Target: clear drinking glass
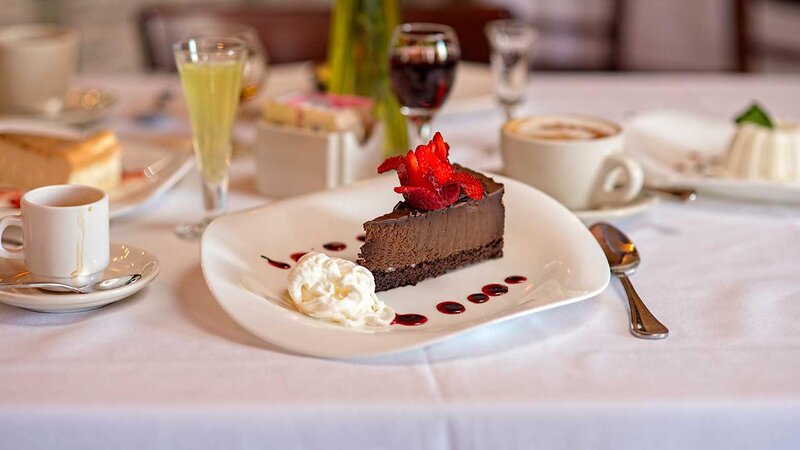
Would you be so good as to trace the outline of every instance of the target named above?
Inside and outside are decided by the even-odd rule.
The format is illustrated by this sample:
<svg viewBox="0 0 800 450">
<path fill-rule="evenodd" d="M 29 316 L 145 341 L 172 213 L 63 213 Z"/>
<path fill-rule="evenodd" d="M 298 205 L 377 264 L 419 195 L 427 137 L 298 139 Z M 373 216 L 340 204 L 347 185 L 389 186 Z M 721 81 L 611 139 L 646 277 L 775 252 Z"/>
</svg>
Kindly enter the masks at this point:
<svg viewBox="0 0 800 450">
<path fill-rule="evenodd" d="M 513 117 L 514 111 L 523 99 L 527 88 L 529 68 L 529 50 L 536 37 L 536 33 L 532 26 L 524 22 L 513 20 L 498 20 L 489 22 L 484 30 L 491 46 L 491 65 L 496 96 L 503 109 L 508 121 Z"/>
<path fill-rule="evenodd" d="M 419 141 L 425 144 L 431 136 L 431 122 L 432 118 L 444 102 L 448 95 L 455 77 L 455 70 L 461 54 L 456 32 L 450 26 L 428 23 L 406 23 L 397 26 L 393 33 L 389 50 L 390 66 L 390 77 L 393 90 L 401 106 L 401 112 L 415 128 Z"/>
<path fill-rule="evenodd" d="M 227 36 L 240 39 L 245 43 L 247 50 L 247 58 L 243 70 L 241 92 L 241 101 L 246 101 L 256 96 L 264 84 L 267 75 L 268 61 L 267 53 L 262 44 L 256 28 L 245 24 L 221 23 L 208 24 L 205 29 L 190 34 L 194 37 L 203 36 Z"/>
<path fill-rule="evenodd" d="M 227 37 L 195 37 L 174 44 L 174 51 L 191 123 L 196 160 L 202 176 L 203 192 L 206 214 L 200 223 L 182 225 L 176 228 L 176 234 L 187 239 L 198 239 L 210 221 L 223 213 L 226 207 L 229 178 L 228 172 L 232 149 L 231 134 L 240 98 L 243 70 L 247 56 L 246 44 L 241 39 Z"/>
</svg>

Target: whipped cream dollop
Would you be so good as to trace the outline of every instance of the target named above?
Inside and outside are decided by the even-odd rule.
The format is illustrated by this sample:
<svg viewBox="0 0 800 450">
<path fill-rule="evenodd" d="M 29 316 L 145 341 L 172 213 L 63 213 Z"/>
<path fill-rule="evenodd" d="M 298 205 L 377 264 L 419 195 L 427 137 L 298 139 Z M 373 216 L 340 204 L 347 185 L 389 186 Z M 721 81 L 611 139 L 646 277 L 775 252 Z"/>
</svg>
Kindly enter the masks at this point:
<svg viewBox="0 0 800 450">
<path fill-rule="evenodd" d="M 341 324 L 350 327 L 364 327 L 389 326 L 395 317 L 395 311 L 378 299 L 375 293 L 375 284 L 373 275 L 369 270 L 348 260 L 328 257 L 325 253 L 310 252 L 299 259 L 297 264 L 289 274 L 289 294 L 296 307 L 303 313 L 316 318 Z"/>
</svg>

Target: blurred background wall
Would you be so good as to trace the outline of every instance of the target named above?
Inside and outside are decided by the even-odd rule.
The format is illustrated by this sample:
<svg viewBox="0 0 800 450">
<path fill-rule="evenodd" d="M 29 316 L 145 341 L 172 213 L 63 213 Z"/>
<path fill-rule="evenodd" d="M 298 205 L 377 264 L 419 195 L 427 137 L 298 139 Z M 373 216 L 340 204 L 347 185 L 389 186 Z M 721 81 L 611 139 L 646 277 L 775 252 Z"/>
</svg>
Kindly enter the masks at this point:
<svg viewBox="0 0 800 450">
<path fill-rule="evenodd" d="M 410 0 L 403 2 L 404 7 L 437 9 L 460 8 L 470 5 L 505 8 L 518 18 L 530 21 L 541 30 L 542 37 L 534 49 L 535 66 L 545 69 L 568 70 L 601 70 L 606 69 L 658 71 L 664 70 L 790 72 L 800 69 L 800 1 L 796 0 L 474 0 Z M 280 9 L 325 10 L 332 6 L 331 0 L 0 0 L 0 24 L 46 21 L 68 24 L 78 27 L 82 33 L 81 71 L 85 73 L 147 71 L 138 24 L 141 11 L 151 5 L 182 5 L 187 8 L 202 8 L 206 5 L 259 7 Z"/>
</svg>

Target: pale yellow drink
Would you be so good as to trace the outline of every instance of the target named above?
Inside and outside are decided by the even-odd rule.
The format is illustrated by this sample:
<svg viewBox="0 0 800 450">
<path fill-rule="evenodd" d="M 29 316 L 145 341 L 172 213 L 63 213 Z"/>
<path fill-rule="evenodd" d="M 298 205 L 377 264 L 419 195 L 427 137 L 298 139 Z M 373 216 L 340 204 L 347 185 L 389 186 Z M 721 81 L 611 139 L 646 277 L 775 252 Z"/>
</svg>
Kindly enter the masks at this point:
<svg viewBox="0 0 800 450">
<path fill-rule="evenodd" d="M 227 175 L 231 154 L 231 132 L 239 102 L 243 67 L 243 61 L 206 61 L 177 63 L 189 113 L 193 136 L 193 142 L 197 163 L 206 182 L 211 183 L 222 183 Z"/>
</svg>

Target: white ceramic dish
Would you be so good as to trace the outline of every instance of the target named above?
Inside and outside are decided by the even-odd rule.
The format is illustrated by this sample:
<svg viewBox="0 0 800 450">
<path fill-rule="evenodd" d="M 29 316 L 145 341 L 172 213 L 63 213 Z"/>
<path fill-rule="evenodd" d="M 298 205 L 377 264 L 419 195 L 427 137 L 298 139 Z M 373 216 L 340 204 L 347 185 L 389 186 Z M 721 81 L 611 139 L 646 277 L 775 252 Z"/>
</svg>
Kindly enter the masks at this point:
<svg viewBox="0 0 800 450">
<path fill-rule="evenodd" d="M 692 187 L 700 193 L 747 201 L 800 204 L 800 184 L 715 177 L 710 169 L 724 154 L 735 130 L 733 120 L 710 117 L 687 111 L 656 110 L 635 115 L 626 122 L 626 152 L 636 156 L 643 165 L 650 184 L 667 187 Z"/>
<path fill-rule="evenodd" d="M 114 219 L 133 212 L 166 192 L 185 176 L 194 164 L 194 158 L 188 148 L 172 148 L 139 138 L 127 136 L 119 136 L 122 147 L 122 163 L 124 172 L 135 175 L 142 174 L 148 169 L 149 176 L 135 176 L 126 178 L 118 187 L 108 192 L 110 203 L 110 217 Z M 39 133 L 77 138 L 81 136 L 81 132 L 70 127 L 38 121 L 21 119 L 0 120 L 0 131 L 15 131 Z M 5 191 L 0 197 L 0 207 L 0 216 L 16 212 L 7 201 L 15 196 Z"/>
<path fill-rule="evenodd" d="M 659 202 L 659 196 L 646 192 L 641 192 L 638 196 L 631 201 L 623 205 L 613 206 L 589 210 L 575 211 L 574 213 L 584 224 L 589 225 L 599 222 L 615 222 L 641 214 L 653 207 Z"/>
<path fill-rule="evenodd" d="M 123 299 L 139 291 L 156 278 L 160 270 L 159 261 L 154 255 L 136 247 L 113 242 L 110 247 L 110 262 L 104 274 L 104 278 L 111 278 L 131 274 L 140 273 L 143 277 L 136 282 L 115 289 L 84 294 L 48 292 L 36 289 L 10 289 L 0 290 L 0 302 L 14 306 L 39 312 L 54 313 L 67 313 L 80 312 L 98 308 Z M 8 281 L 23 282 L 30 281 L 22 261 L 14 260 L 0 259 L 0 281 Z"/>
<path fill-rule="evenodd" d="M 290 306 L 286 292 L 288 271 L 271 266 L 260 255 L 292 264 L 291 253 L 316 249 L 338 257 L 355 260 L 361 244 L 356 237 L 363 232 L 362 223 L 389 210 L 401 198 L 391 190 L 398 183 L 395 176 L 385 176 L 357 183 L 352 186 L 277 202 L 264 207 L 220 217 L 210 225 L 203 236 L 201 251 L 202 270 L 211 291 L 225 311 L 244 328 L 260 338 L 296 352 L 325 357 L 362 357 L 396 352 L 429 345 L 482 326 L 587 299 L 603 291 L 609 282 L 609 269 L 604 255 L 586 228 L 573 214 L 548 196 L 522 183 L 500 176 L 495 178 L 505 184 L 506 225 L 504 258 L 485 262 L 410 286 L 379 293 L 379 298 L 401 313 L 417 313 L 427 317 L 429 322 L 417 327 L 394 325 L 383 331 L 363 332 L 327 323 L 302 315 Z M 510 275 L 527 276 L 528 282 L 509 286 L 508 293 L 481 304 L 472 304 L 465 298 L 490 283 L 501 283 Z M 448 300 L 457 301 L 467 308 L 460 315 L 445 315 L 436 310 L 437 303 Z M 337 252 L 323 250 L 323 244 L 334 241 L 346 243 L 347 249 Z"/>
</svg>

